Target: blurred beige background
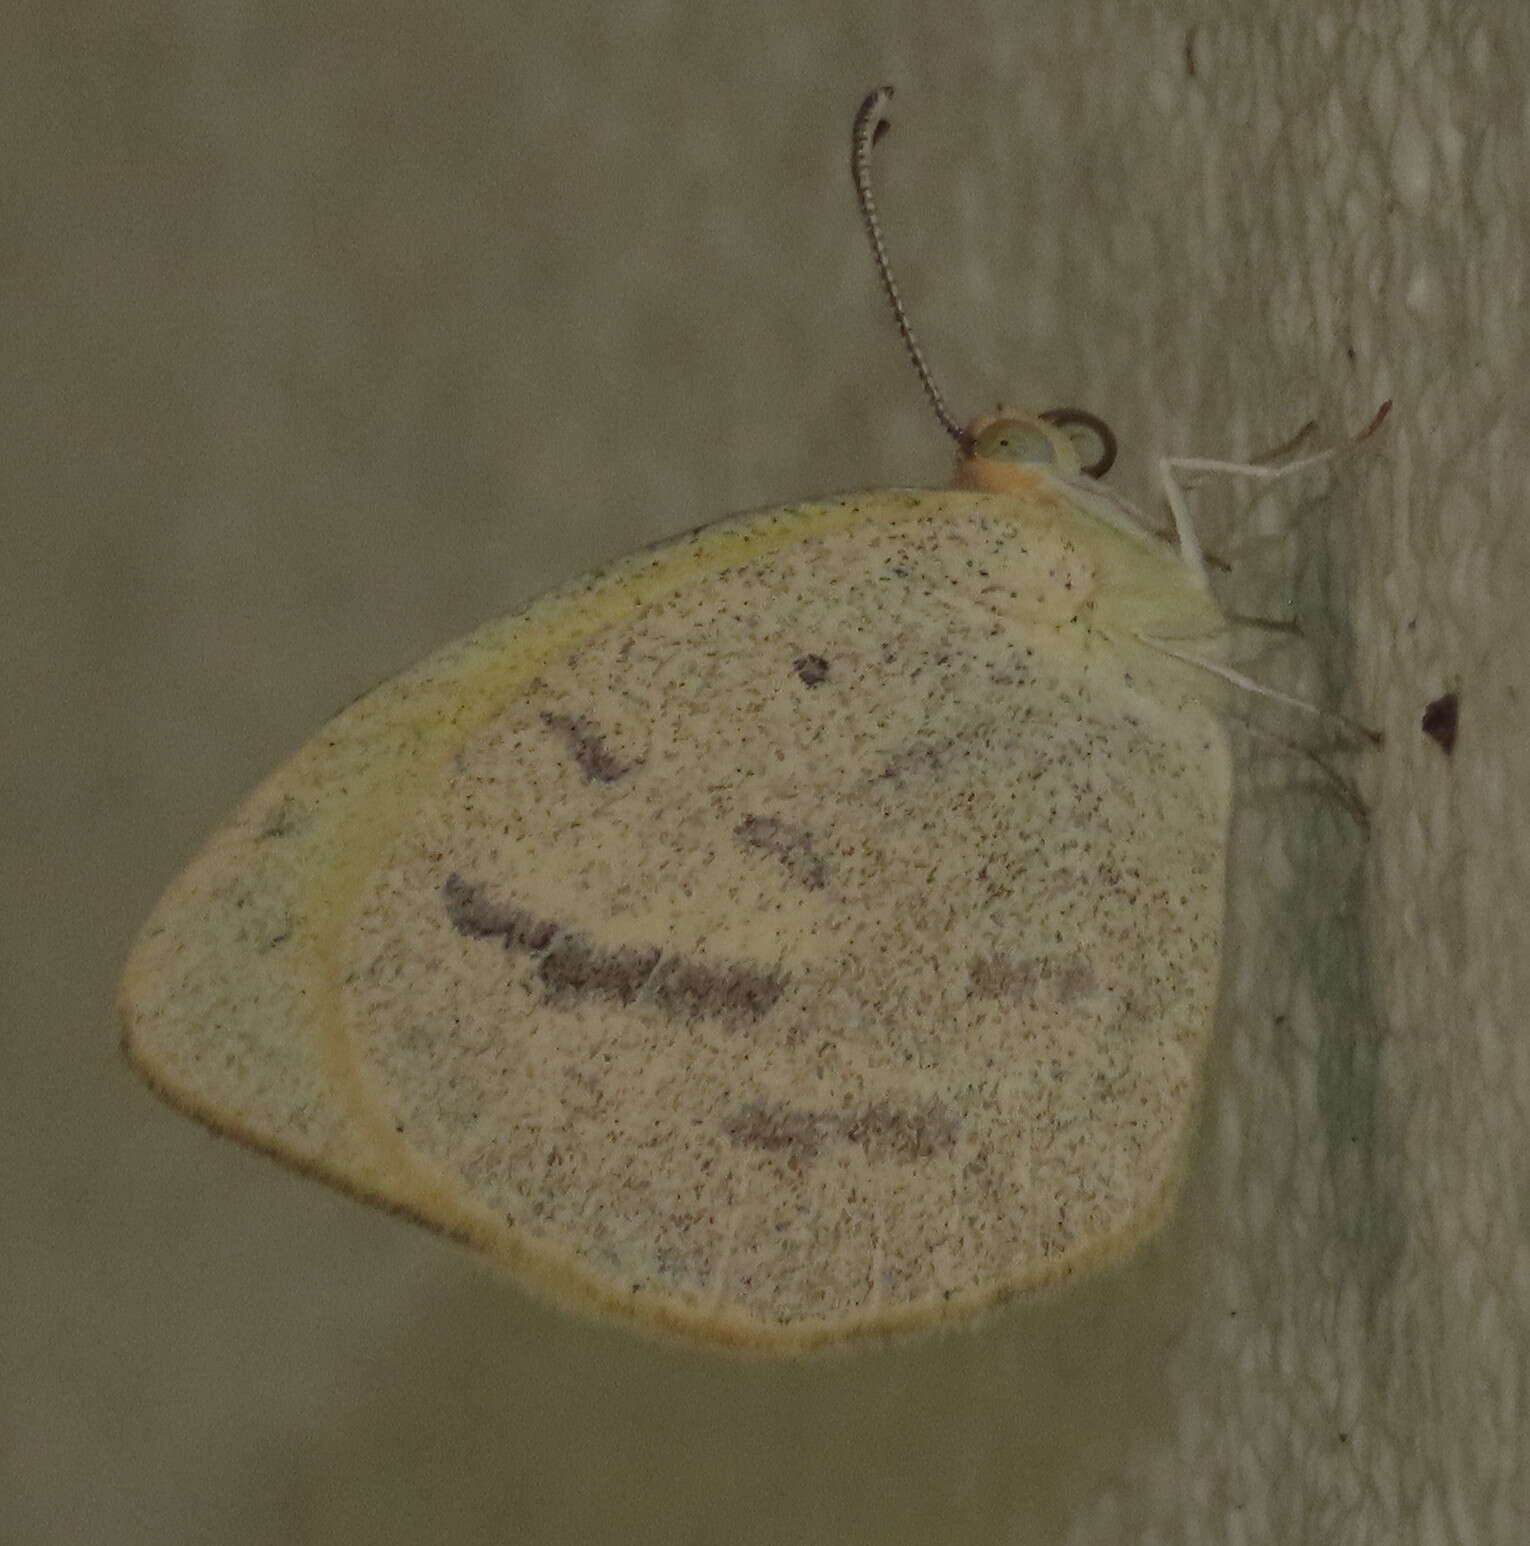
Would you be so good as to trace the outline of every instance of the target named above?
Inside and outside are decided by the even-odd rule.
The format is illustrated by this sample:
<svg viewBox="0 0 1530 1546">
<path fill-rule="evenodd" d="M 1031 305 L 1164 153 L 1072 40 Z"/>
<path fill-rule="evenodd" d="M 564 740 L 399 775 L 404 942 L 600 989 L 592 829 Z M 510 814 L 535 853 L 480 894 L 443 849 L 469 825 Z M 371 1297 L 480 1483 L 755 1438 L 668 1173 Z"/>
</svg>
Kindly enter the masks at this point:
<svg viewBox="0 0 1530 1546">
<path fill-rule="evenodd" d="M 1145 2 L 515 5 L 511 4 L 79 5 L 9 17 L 0 300 L 6 494 L 0 528 L 0 804 L 5 882 L 0 932 L 0 1539 L 8 1543 L 1050 1543 L 1508 1544 L 1530 1516 L 1530 1033 L 1530 822 L 1527 256 L 1530 251 L 1530 19 L 1515 5 L 1236 3 L 1169 16 Z M 1307 644 L 1270 655 L 1262 674 L 1379 722 L 1387 748 L 1351 767 L 1372 814 L 1363 831 L 1299 761 L 1247 747 L 1218 1059 L 1186 1200 L 1169 1232 L 1125 1269 L 961 1335 L 827 1364 L 742 1367 L 564 1318 L 499 1285 L 449 1246 L 302 1182 L 159 1108 L 117 1060 L 111 998 L 121 958 L 153 899 L 237 797 L 344 702 L 437 644 L 602 558 L 733 509 L 874 483 L 939 481 L 947 454 L 884 319 L 849 199 L 844 139 L 861 93 L 886 78 L 901 91 L 880 171 L 891 241 L 928 348 L 960 415 L 994 397 L 1088 404 L 1111 419 L 1128 451 L 1114 482 L 1146 498 L 1153 452 L 1244 453 L 1281 440 L 1312 414 L 1336 430 L 1397 399 L 1384 451 L 1256 501 L 1237 488 L 1199 496 L 1208 543 L 1233 555 L 1232 604 L 1300 616 Z M 1417 730 L 1427 700 L 1460 689 L 1462 738 L 1451 760 Z"/>
</svg>

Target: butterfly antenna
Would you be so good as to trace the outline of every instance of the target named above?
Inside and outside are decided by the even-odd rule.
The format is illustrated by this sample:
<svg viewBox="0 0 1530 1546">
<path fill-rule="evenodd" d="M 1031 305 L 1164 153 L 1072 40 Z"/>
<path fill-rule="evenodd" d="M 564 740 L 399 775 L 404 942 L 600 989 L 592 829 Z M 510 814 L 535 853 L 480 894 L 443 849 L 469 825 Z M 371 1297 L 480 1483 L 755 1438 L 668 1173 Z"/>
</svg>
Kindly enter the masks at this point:
<svg viewBox="0 0 1530 1546">
<path fill-rule="evenodd" d="M 872 190 L 870 166 L 873 147 L 891 125 L 884 115 L 893 93 L 892 86 L 884 86 L 867 95 L 855 117 L 852 135 L 851 170 L 864 229 L 899 333 L 927 397 L 944 431 L 960 444 L 964 432 L 950 412 L 915 337 L 889 263 Z"/>
</svg>

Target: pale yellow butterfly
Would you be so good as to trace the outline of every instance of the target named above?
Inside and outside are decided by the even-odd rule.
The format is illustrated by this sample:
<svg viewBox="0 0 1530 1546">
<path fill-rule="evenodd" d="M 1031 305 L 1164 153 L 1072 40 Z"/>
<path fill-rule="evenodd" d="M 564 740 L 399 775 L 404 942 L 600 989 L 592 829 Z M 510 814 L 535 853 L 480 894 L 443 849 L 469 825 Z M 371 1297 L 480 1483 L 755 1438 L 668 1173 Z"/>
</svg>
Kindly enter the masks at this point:
<svg viewBox="0 0 1530 1546">
<path fill-rule="evenodd" d="M 868 176 L 887 91 L 870 95 L 855 120 L 853 166 L 871 243 L 906 344 L 959 455 L 954 491 L 870 491 L 735 517 L 633 555 L 451 645 L 348 708 L 250 797 L 166 894 L 136 944 L 121 987 L 127 1053 L 158 1092 L 207 1124 L 350 1192 L 457 1237 L 545 1294 L 722 1346 L 779 1354 L 928 1327 L 1121 1256 L 1161 1218 L 1174 1192 L 1217 998 L 1230 777 L 1224 695 L 1249 683 L 1220 660 L 1226 632 L 1175 474 L 1183 469 L 1279 477 L 1332 453 L 1271 467 L 1165 460 L 1173 542 L 1099 482 L 1114 443 L 1092 414 L 1001 409 L 962 429 L 949 415 L 908 329 L 883 249 Z"/>
</svg>

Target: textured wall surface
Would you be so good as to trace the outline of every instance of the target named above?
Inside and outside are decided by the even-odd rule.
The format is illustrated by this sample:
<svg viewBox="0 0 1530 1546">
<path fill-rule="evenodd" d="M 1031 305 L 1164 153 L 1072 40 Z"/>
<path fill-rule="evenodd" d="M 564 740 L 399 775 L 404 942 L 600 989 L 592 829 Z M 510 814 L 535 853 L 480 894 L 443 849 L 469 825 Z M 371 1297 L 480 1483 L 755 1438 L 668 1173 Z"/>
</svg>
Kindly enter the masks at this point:
<svg viewBox="0 0 1530 1546">
<path fill-rule="evenodd" d="M 1141 3 L 886 5 L 368 5 L 81 7 L 13 28 L 1 309 L 7 493 L 0 543 L 5 889 L 1 953 L 0 1538 L 52 1542 L 1025 1542 L 1508 1546 L 1530 1513 L 1530 1045 L 1524 915 L 1530 896 L 1530 734 L 1520 708 L 1530 651 L 1525 253 L 1530 252 L 1530 23 L 1514 5 L 1226 3 L 1210 24 Z M 438 643 L 598 559 L 726 511 L 839 488 L 941 478 L 945 454 L 882 315 L 849 200 L 843 141 L 859 95 L 885 78 L 900 87 L 881 200 L 912 307 L 959 413 L 994 397 L 1087 404 L 1112 420 L 1127 450 L 1115 483 L 1151 501 L 1151 455 L 1257 451 L 1314 417 L 1335 432 L 1396 401 L 1379 449 L 1265 494 L 1210 485 L 1197 498 L 1234 607 L 1299 618 L 1306 636 L 1265 656 L 1260 673 L 1384 728 L 1384 750 L 1342 762 L 1370 813 L 1361 823 L 1310 766 L 1262 743 L 1245 745 L 1224 1007 L 1203 1132 L 1183 1205 L 1168 1231 L 1125 1268 L 962 1335 L 833 1363 L 744 1368 L 564 1318 L 501 1287 L 447 1246 L 301 1182 L 160 1110 L 116 1062 L 110 996 L 122 953 L 156 893 L 240 794 L 342 702 Z M 1459 690 L 1461 741 L 1449 759 L 1417 729 L 1426 701 Z"/>
</svg>

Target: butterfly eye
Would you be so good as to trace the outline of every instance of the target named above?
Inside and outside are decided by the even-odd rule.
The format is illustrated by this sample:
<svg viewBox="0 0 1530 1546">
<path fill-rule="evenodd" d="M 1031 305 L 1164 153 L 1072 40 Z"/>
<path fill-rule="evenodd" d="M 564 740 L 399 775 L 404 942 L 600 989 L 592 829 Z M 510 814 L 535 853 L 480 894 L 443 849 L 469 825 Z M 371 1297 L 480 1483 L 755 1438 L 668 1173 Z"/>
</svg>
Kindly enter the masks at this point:
<svg viewBox="0 0 1530 1546">
<path fill-rule="evenodd" d="M 1037 426 L 1017 419 L 1000 419 L 984 428 L 972 443 L 972 455 L 983 460 L 1035 463 L 1053 463 L 1056 459 L 1056 448 L 1047 435 Z"/>
</svg>

